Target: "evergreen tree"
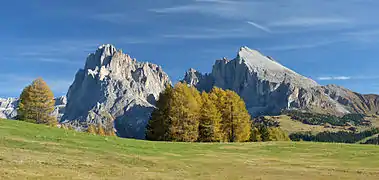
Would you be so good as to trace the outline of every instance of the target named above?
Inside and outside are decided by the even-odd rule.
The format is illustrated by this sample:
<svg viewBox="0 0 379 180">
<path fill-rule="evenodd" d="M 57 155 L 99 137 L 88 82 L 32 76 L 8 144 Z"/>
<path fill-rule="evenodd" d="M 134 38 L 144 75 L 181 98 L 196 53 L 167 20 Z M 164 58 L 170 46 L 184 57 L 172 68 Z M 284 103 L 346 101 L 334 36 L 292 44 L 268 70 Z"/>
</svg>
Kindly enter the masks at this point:
<svg viewBox="0 0 379 180">
<path fill-rule="evenodd" d="M 18 109 L 19 119 L 24 120 L 30 121 L 35 123 L 40 124 L 56 125 L 57 119 L 51 114 L 54 112 L 55 106 L 54 108 L 55 103 L 54 96 L 52 92 L 48 86 L 42 78 L 37 78 L 39 79 L 34 80 L 31 85 L 30 85 L 25 88 L 20 96 L 19 108 Z"/>
<path fill-rule="evenodd" d="M 266 142 L 267 141 L 271 141 L 270 137 L 270 133 L 269 132 L 268 127 L 261 125 L 257 127 L 261 135 L 262 141 Z"/>
<path fill-rule="evenodd" d="M 184 83 L 177 83 L 174 88 L 173 98 L 172 99 L 172 107 L 170 110 L 169 116 L 171 121 L 171 125 L 169 129 L 170 136 L 171 136 L 173 141 L 193 142 L 197 140 L 198 136 L 199 118 L 200 106 L 199 102 L 200 96 L 199 92 L 192 87 L 188 87 L 188 85 Z"/>
<path fill-rule="evenodd" d="M 202 104 L 200 112 L 199 123 L 199 134 L 198 141 L 203 142 L 216 142 L 221 140 L 220 127 L 221 118 L 221 114 L 216 107 L 214 103 L 209 97 L 208 93 L 203 92 L 202 95 Z"/>
<path fill-rule="evenodd" d="M 256 127 L 252 127 L 250 139 L 250 141 L 255 142 L 261 142 L 262 140 L 262 136 L 258 128 Z"/>
<path fill-rule="evenodd" d="M 169 116 L 172 106 L 173 89 L 170 85 L 165 87 L 167 88 L 160 94 L 159 99 L 156 104 L 156 109 L 152 112 L 151 117 L 146 128 L 146 139 L 150 140 L 159 141 L 171 141 L 172 137 L 171 139 L 169 132 L 169 129 L 171 125 L 171 120 Z"/>
</svg>

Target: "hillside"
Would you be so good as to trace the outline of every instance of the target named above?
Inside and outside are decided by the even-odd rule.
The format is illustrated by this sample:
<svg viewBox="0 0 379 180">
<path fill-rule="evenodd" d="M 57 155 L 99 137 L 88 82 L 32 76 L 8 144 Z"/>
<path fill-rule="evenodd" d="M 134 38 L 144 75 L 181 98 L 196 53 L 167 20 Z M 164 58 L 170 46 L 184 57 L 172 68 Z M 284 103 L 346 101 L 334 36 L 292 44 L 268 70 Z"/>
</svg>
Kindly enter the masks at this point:
<svg viewBox="0 0 379 180">
<path fill-rule="evenodd" d="M 23 179 L 27 177 L 31 179 L 99 179 L 103 178 L 110 179 L 155 179 L 303 179 L 308 176 L 314 179 L 376 179 L 379 175 L 379 160 L 379 150 L 377 146 L 365 145 L 358 145 L 292 142 L 258 143 L 232 144 L 209 144 L 152 142 L 111 137 L 100 137 L 72 131 L 47 127 L 18 121 L 0 120 L 0 171 L 0 179 Z"/>
</svg>

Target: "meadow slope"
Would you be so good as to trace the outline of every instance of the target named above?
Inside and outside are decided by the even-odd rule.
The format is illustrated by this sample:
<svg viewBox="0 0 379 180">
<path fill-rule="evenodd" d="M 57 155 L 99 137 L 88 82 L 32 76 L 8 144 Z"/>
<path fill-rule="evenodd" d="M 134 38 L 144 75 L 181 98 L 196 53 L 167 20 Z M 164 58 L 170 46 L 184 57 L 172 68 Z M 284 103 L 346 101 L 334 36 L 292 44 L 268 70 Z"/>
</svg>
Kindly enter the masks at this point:
<svg viewBox="0 0 379 180">
<path fill-rule="evenodd" d="M 18 121 L 6 120 L 0 120 L 0 179 L 134 179 L 282 179 L 379 179 L 379 146 L 351 144 L 337 144 L 294 142 L 249 143 L 231 144 L 209 144 L 187 143 L 154 142 L 126 139 L 122 139 L 115 137 L 104 137 L 27 123 Z"/>
</svg>

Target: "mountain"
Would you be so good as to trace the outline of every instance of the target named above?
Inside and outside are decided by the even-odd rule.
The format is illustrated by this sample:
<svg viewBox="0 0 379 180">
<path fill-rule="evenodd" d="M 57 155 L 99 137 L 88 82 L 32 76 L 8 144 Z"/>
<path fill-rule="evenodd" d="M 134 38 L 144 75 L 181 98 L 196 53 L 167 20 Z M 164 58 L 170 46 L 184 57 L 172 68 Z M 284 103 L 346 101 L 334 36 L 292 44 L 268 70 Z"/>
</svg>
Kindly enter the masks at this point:
<svg viewBox="0 0 379 180">
<path fill-rule="evenodd" d="M 3 99 L 5 98 L 0 98 L 0 118 L 8 119 L 12 119 L 16 118 L 17 114 L 18 100 L 17 98 L 11 98 Z M 54 115 L 57 116 L 58 121 L 63 116 L 65 108 L 67 101 L 65 96 L 63 96 L 55 98 L 55 106 Z"/>
<path fill-rule="evenodd" d="M 203 74 L 193 69 L 189 69 L 186 73 L 183 81 L 201 90 L 209 91 L 214 86 L 235 91 L 245 100 L 247 108 L 253 116 L 264 115 L 272 115 L 279 114 L 283 110 L 293 109 L 321 113 L 327 113 L 337 115 L 342 115 L 350 113 L 377 113 L 379 110 L 379 95 L 363 95 L 335 85 L 322 86 L 310 78 L 305 77 L 282 65 L 276 61 L 271 57 L 262 55 L 260 52 L 245 47 L 241 47 L 235 59 L 229 60 L 225 58 L 221 60 L 217 60 L 213 66 L 212 72 L 208 74 Z"/>
<path fill-rule="evenodd" d="M 72 123 L 86 128 L 90 124 L 94 124 L 103 123 L 110 118 L 114 120 L 114 124 L 118 135 L 122 137 L 128 137 L 142 139 L 145 137 L 145 127 L 160 93 L 165 89 L 166 85 L 172 84 L 168 76 L 160 66 L 146 62 L 139 62 L 127 55 L 118 50 L 112 45 L 107 44 L 101 46 L 93 53 L 88 56 L 84 68 L 79 70 L 76 75 L 73 84 L 71 85 L 67 94 L 67 104 L 64 115 L 61 120 L 62 123 Z"/>
</svg>

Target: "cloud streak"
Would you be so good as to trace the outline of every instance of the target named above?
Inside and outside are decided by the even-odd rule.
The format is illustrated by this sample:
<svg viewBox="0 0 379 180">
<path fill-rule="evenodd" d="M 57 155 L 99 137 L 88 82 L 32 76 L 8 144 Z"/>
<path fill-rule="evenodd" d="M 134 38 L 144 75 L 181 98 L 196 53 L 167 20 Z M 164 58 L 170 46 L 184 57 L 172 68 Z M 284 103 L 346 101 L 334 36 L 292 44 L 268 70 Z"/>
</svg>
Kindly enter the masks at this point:
<svg viewBox="0 0 379 180">
<path fill-rule="evenodd" d="M 325 46 L 346 41 L 345 39 L 337 39 L 333 40 L 327 40 L 315 42 L 310 43 L 298 44 L 293 44 L 277 46 L 265 48 L 261 48 L 264 50 L 273 51 L 287 51 L 291 50 L 308 49 L 315 48 Z"/>
<path fill-rule="evenodd" d="M 379 76 L 321 76 L 316 78 L 319 80 L 322 81 L 342 80 L 372 80 L 379 79 Z"/>
<path fill-rule="evenodd" d="M 349 80 L 353 78 L 349 76 L 324 76 L 322 77 L 318 77 L 317 79 L 321 81 L 325 81 L 336 80 Z"/>
<path fill-rule="evenodd" d="M 269 33 L 273 32 L 268 28 L 259 24 L 256 23 L 252 21 L 247 21 L 247 23 L 255 27 L 268 33 Z"/>
<path fill-rule="evenodd" d="M 276 27 L 303 27 L 320 26 L 324 26 L 341 25 L 345 25 L 353 22 L 349 19 L 344 18 L 328 17 L 297 17 L 295 18 L 290 18 L 279 21 L 275 21 L 270 23 L 269 26 Z"/>
</svg>

